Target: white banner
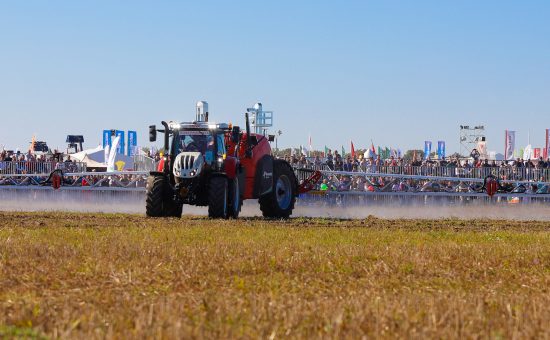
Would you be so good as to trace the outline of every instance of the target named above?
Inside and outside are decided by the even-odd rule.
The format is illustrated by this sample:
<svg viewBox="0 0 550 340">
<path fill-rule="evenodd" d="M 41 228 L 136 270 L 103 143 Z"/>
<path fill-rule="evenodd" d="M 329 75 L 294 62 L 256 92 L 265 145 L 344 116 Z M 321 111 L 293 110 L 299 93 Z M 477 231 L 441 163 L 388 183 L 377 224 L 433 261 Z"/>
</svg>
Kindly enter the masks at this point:
<svg viewBox="0 0 550 340">
<path fill-rule="evenodd" d="M 107 163 L 107 172 L 111 172 L 115 171 L 115 160 L 117 152 L 118 145 L 120 141 L 120 136 L 116 136 L 112 143 L 112 145 Z"/>
<path fill-rule="evenodd" d="M 477 149 L 482 159 L 486 159 L 487 157 L 487 151 L 486 142 L 484 141 L 479 141 L 477 145 Z"/>
<path fill-rule="evenodd" d="M 523 160 L 531 160 L 533 157 L 533 152 L 532 145 L 530 144 L 525 147 L 523 155 Z"/>
<path fill-rule="evenodd" d="M 110 148 L 108 144 L 107 143 L 104 147 L 104 163 L 106 166 L 109 158 L 110 151 Z"/>
<path fill-rule="evenodd" d="M 505 132 L 505 152 L 504 154 L 505 160 L 513 160 L 515 145 L 515 131 L 511 131 L 507 130 Z"/>
</svg>

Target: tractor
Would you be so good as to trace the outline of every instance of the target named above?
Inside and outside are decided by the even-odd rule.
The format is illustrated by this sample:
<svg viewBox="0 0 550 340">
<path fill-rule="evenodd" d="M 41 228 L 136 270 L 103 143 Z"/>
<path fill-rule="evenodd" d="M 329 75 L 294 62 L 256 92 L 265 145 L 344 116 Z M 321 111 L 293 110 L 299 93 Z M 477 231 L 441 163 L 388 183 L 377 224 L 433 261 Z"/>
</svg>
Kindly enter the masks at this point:
<svg viewBox="0 0 550 340">
<path fill-rule="evenodd" d="M 197 102 L 196 120 L 192 122 L 183 123 L 162 121 L 163 129 L 157 129 L 155 125 L 149 127 L 149 138 L 152 143 L 157 140 L 157 131 L 164 134 L 164 153 L 158 165 L 157 171 L 151 171 L 148 177 L 146 188 L 146 215 L 150 217 L 181 217 L 183 205 L 208 206 L 208 217 L 213 218 L 238 218 L 244 199 L 258 199 L 263 216 L 267 218 L 288 218 L 292 213 L 297 196 L 300 190 L 296 177 L 289 162 L 272 157 L 269 138 L 260 134 L 251 133 L 249 114 L 245 113 L 246 131 L 230 124 L 209 123 L 207 102 Z"/>
</svg>

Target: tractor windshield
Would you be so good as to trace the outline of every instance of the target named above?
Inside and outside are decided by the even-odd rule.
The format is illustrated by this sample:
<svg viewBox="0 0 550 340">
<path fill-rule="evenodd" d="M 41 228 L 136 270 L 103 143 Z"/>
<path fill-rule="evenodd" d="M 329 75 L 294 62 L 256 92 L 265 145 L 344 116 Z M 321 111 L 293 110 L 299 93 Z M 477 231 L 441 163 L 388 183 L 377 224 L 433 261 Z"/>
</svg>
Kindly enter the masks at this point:
<svg viewBox="0 0 550 340">
<path fill-rule="evenodd" d="M 214 139 L 212 135 L 207 131 L 180 131 L 179 138 L 179 152 L 199 152 L 203 154 L 214 151 Z"/>
</svg>

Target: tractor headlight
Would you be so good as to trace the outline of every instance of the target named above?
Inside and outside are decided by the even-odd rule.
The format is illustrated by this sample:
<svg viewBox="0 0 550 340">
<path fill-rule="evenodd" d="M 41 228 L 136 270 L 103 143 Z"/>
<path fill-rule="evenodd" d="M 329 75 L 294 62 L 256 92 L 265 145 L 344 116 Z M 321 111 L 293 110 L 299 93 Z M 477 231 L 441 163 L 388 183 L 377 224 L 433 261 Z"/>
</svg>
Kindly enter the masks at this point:
<svg viewBox="0 0 550 340">
<path fill-rule="evenodd" d="M 170 122 L 169 125 L 170 129 L 177 130 L 179 130 L 181 126 L 179 123 L 174 122 Z"/>
</svg>

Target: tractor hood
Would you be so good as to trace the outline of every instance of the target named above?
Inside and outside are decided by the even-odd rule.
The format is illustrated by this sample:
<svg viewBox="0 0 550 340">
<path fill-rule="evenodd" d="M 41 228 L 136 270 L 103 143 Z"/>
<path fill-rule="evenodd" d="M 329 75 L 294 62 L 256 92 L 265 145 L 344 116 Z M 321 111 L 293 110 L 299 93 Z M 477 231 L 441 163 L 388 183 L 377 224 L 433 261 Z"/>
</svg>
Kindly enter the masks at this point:
<svg viewBox="0 0 550 340">
<path fill-rule="evenodd" d="M 175 157 L 173 172 L 175 177 L 184 178 L 193 178 L 198 176 L 201 172 L 205 164 L 204 157 L 200 152 L 182 152 Z"/>
</svg>

